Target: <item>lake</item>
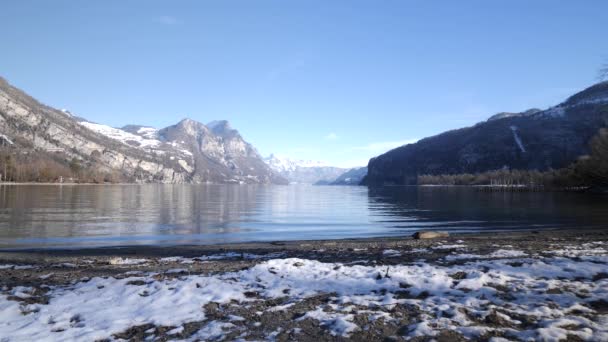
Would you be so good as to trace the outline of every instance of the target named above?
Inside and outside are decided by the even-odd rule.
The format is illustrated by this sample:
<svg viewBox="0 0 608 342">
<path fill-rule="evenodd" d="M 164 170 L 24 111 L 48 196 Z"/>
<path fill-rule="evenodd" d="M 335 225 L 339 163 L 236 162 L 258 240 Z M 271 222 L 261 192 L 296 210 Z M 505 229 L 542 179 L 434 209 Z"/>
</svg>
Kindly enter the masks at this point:
<svg viewBox="0 0 608 342">
<path fill-rule="evenodd" d="M 88 247 L 97 246 L 207 244 L 231 242 L 353 238 L 408 235 L 420 229 L 438 229 L 458 232 L 500 230 L 564 228 L 608 228 L 608 196 L 604 194 L 542 192 L 483 192 L 473 188 L 459 187 L 383 187 L 379 188 L 323 186 L 184 185 L 1 185 L 0 190 L 0 248 L 51 247 Z"/>
</svg>

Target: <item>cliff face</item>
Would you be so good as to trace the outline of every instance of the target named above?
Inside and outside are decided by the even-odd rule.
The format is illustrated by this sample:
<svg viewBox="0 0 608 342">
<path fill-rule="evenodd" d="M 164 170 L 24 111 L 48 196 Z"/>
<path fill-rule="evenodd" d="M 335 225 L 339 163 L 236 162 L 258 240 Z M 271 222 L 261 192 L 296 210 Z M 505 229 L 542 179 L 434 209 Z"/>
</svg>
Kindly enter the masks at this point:
<svg viewBox="0 0 608 342">
<path fill-rule="evenodd" d="M 274 183 L 285 184 L 286 180 L 274 174 L 264 163 L 253 147 L 242 139 L 236 130 L 229 129 L 228 123 L 221 127 L 210 128 L 201 123 L 186 119 L 174 126 L 159 130 L 149 127 L 132 125 L 119 129 L 89 122 L 73 116 L 68 111 L 60 111 L 42 104 L 0 78 L 0 133 L 5 138 L 3 146 L 17 152 L 32 151 L 61 155 L 67 162 L 75 158 L 83 163 L 93 163 L 102 171 L 119 172 L 127 178 L 137 182 L 190 183 L 210 182 L 225 183 Z"/>
<path fill-rule="evenodd" d="M 370 185 L 397 184 L 416 184 L 418 175 L 427 175 L 474 173 L 506 168 L 511 169 L 547 170 L 565 167 L 581 156 L 587 154 L 589 141 L 608 121 L 608 83 L 604 82 L 593 86 L 571 97 L 559 105 L 543 111 L 532 110 L 521 113 L 502 113 L 474 126 L 446 132 L 436 136 L 420 140 L 419 142 L 397 148 L 370 160 L 368 167 L 368 174 L 362 183 Z"/>
<path fill-rule="evenodd" d="M 184 119 L 177 124 L 158 131 L 158 139 L 189 153 L 193 172 L 193 177 L 198 181 L 206 181 L 224 183 L 250 183 L 273 184 L 287 184 L 287 180 L 274 173 L 264 162 L 255 148 L 244 140 L 237 130 L 231 128 L 227 121 L 216 121 L 205 125 L 190 119 Z"/>
</svg>

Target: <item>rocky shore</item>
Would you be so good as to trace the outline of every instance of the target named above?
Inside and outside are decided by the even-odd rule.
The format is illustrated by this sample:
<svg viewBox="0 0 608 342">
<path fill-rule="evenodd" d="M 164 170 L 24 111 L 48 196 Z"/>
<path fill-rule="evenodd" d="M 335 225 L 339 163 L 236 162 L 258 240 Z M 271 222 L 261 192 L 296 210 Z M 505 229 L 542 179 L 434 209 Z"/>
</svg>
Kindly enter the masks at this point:
<svg viewBox="0 0 608 342">
<path fill-rule="evenodd" d="M 461 234 L 436 239 L 382 238 L 352 240 L 255 243 L 203 246 L 102 248 L 97 249 L 0 251 L 0 341 L 110 340 L 156 341 L 176 340 L 309 341 L 333 340 L 383 341 L 387 340 L 440 341 L 480 340 L 505 341 L 535 340 L 558 341 L 608 340 L 608 230 L 561 230 L 557 231 Z"/>
</svg>

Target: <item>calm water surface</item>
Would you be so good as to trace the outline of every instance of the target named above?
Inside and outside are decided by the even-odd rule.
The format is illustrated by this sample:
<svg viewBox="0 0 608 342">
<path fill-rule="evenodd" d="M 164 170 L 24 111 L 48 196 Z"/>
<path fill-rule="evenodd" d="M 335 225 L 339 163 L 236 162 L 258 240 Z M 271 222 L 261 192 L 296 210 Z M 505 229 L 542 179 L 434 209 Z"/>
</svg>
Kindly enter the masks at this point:
<svg viewBox="0 0 608 342">
<path fill-rule="evenodd" d="M 562 193 L 488 193 L 469 188 L 447 187 L 386 187 L 369 189 L 364 187 L 196 185 L 108 185 L 104 186 L 82 185 L 0 185 L 0 248 L 39 247 L 66 247 L 165 244 L 202 244 L 228 242 L 344 238 L 407 235 L 419 229 L 435 229 L 461 231 L 534 229 L 586 227 L 608 228 L 608 196 L 600 194 Z"/>
</svg>

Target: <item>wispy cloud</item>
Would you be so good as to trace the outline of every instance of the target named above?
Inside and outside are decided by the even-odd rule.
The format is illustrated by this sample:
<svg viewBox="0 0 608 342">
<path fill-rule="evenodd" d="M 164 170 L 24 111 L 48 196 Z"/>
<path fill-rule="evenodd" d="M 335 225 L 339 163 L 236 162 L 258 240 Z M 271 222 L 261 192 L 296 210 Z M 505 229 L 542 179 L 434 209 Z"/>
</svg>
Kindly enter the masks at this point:
<svg viewBox="0 0 608 342">
<path fill-rule="evenodd" d="M 155 20 L 158 23 L 165 25 L 174 25 L 178 23 L 179 22 L 178 19 L 172 16 L 167 15 L 163 15 L 163 16 L 156 17 Z"/>
<path fill-rule="evenodd" d="M 332 132 L 328 134 L 325 137 L 326 140 L 337 140 L 339 137 L 336 133 Z"/>
<path fill-rule="evenodd" d="M 393 141 L 377 142 L 373 142 L 367 145 L 363 146 L 359 146 L 352 148 L 352 150 L 359 151 L 363 151 L 373 153 L 383 153 L 392 149 L 408 144 L 415 143 L 419 139 L 408 139 L 410 140 Z"/>
</svg>

